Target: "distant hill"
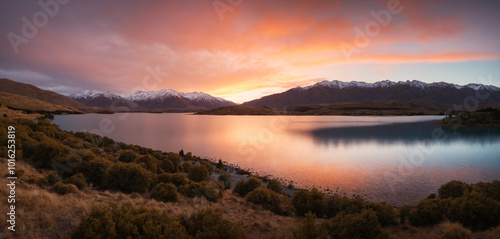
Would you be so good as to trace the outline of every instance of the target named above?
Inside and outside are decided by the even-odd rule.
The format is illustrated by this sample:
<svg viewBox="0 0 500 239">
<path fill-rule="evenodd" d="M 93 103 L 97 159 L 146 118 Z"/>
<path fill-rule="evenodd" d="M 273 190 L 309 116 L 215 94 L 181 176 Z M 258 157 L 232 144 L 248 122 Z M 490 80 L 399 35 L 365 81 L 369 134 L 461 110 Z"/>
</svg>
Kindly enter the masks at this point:
<svg viewBox="0 0 500 239">
<path fill-rule="evenodd" d="M 470 84 L 463 86 L 443 82 L 435 83 L 426 83 L 418 81 L 394 82 L 386 80 L 373 83 L 358 82 L 354 81 L 350 82 L 334 81 L 323 81 L 307 87 L 296 87 L 281 93 L 271 95 L 247 102 L 243 103 L 244 106 L 265 106 L 277 108 L 282 108 L 294 105 L 305 104 L 320 104 L 344 102 L 351 102 L 371 100 L 389 100 L 408 101 L 416 99 L 425 99 L 434 101 L 441 105 L 448 106 L 455 104 L 463 104 L 465 100 L 470 96 L 475 96 L 476 90 L 480 90 L 482 94 L 488 90 L 490 97 L 480 104 L 487 106 L 494 102 L 500 102 L 500 88 L 493 86 L 489 86 L 478 84 Z"/>
<path fill-rule="evenodd" d="M 42 114 L 47 113 L 60 114 L 64 113 L 71 114 L 82 114 L 83 112 L 75 108 L 59 105 L 54 104 L 44 101 L 25 96 L 4 92 L 0 92 L 0 106 L 5 107 L 1 112 L 5 112 L 5 108 L 12 110 L 22 111 L 26 113 L 33 113 Z"/>
<path fill-rule="evenodd" d="M 63 95 L 50 91 L 41 89 L 33 85 L 16 82 L 8 79 L 2 78 L 0 81 L 0 91 L 9 93 L 28 97 L 51 103 L 55 105 L 60 105 L 65 107 L 72 108 L 85 112 L 95 112 L 95 109 L 90 108 L 84 104 L 81 103 Z"/>
<path fill-rule="evenodd" d="M 277 109 L 264 106 L 231 106 L 221 107 L 216 109 L 199 112 L 196 114 L 223 115 L 435 115 L 442 114 L 446 111 L 446 107 L 440 105 L 434 101 L 428 100 L 394 101 L 373 100 L 371 101 L 345 102 L 326 104 L 312 104 L 294 105 L 281 109 Z"/>
<path fill-rule="evenodd" d="M 212 96 L 208 94 L 200 92 L 183 93 L 168 89 L 165 89 L 157 91 L 140 91 L 122 97 L 118 95 L 103 91 L 86 90 L 75 94 L 70 95 L 70 97 L 89 106 L 96 106 L 103 107 L 116 111 L 116 109 L 110 109 L 115 107 L 122 108 L 126 107 L 130 110 L 140 111 L 175 112 L 197 111 L 207 109 L 211 109 L 224 106 L 232 105 L 236 105 L 235 103 L 221 98 Z"/>
</svg>

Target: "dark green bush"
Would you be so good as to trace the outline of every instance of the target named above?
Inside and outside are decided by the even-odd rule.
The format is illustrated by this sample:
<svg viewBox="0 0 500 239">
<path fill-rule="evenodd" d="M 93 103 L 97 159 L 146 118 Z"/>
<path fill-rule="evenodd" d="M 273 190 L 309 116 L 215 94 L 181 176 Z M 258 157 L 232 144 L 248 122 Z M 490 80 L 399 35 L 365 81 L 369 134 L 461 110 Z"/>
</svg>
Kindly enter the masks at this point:
<svg viewBox="0 0 500 239">
<path fill-rule="evenodd" d="M 52 168 L 54 160 L 62 160 L 66 156 L 67 152 L 66 146 L 59 142 L 55 140 L 50 139 L 46 139 L 39 143 L 37 147 L 33 156 L 33 163 L 35 167 L 48 169 Z"/>
<path fill-rule="evenodd" d="M 349 198 L 345 196 L 343 198 L 342 196 L 341 209 L 341 210 L 346 212 L 347 213 L 359 213 L 365 209 L 366 207 L 364 199 L 360 197 Z"/>
<path fill-rule="evenodd" d="M 173 184 L 169 183 L 160 183 L 153 188 L 151 192 L 151 198 L 152 198 L 158 201 L 169 202 L 176 202 L 178 199 L 177 190 L 175 186 Z"/>
<path fill-rule="evenodd" d="M 86 187 L 87 185 L 86 179 L 84 175 L 81 172 L 70 177 L 67 181 L 67 183 L 75 185 L 80 190 Z"/>
<path fill-rule="evenodd" d="M 158 160 L 154 157 L 150 155 L 146 155 L 141 157 L 136 162 L 144 168 L 153 173 L 157 173 L 157 168 Z"/>
<path fill-rule="evenodd" d="M 178 154 L 172 153 L 168 153 L 167 157 L 172 163 L 174 167 L 174 170 L 171 172 L 177 172 L 182 171 L 182 168 L 181 163 L 182 159 Z"/>
<path fill-rule="evenodd" d="M 208 180 L 209 178 L 209 172 L 205 166 L 201 165 L 192 165 L 188 172 L 188 178 L 193 181 L 195 182 L 199 182 Z"/>
<path fill-rule="evenodd" d="M 168 173 L 172 173 L 176 171 L 173 164 L 171 160 L 164 158 L 166 159 L 164 159 L 160 162 L 160 166 L 163 171 L 164 172 Z"/>
<path fill-rule="evenodd" d="M 315 215 L 311 213 L 306 213 L 305 216 L 304 222 L 295 230 L 293 230 L 293 238 L 296 239 L 316 239 L 329 238 L 328 232 L 327 228 L 325 224 L 317 224 L 315 221 L 316 216 Z"/>
<path fill-rule="evenodd" d="M 498 201 L 500 201 L 500 181 L 498 180 L 494 180 L 493 182 L 489 182 L 483 183 L 485 182 L 479 182 L 475 184 L 472 185 L 472 191 L 477 193 L 482 194 L 486 197 L 488 197 Z"/>
<path fill-rule="evenodd" d="M 217 201 L 223 197 L 223 190 L 222 186 L 212 181 L 209 182 L 204 184 L 202 189 L 203 195 L 208 200 L 212 202 L 216 202 Z"/>
<path fill-rule="evenodd" d="M 131 193 L 135 192 L 142 193 L 146 192 L 151 182 L 151 177 L 150 173 L 140 166 L 134 163 L 130 163 L 126 164 L 122 163 L 116 163 L 108 170 L 104 178 L 104 183 L 106 188 L 121 191 L 125 193 Z"/>
<path fill-rule="evenodd" d="M 488 228 L 498 226 L 500 222 L 500 202 L 490 198 L 486 197 L 482 194 L 476 193 L 472 193 L 458 198 L 453 199 L 449 204 L 447 215 L 449 220 L 459 222 L 464 226 L 476 231 L 488 229 Z"/>
<path fill-rule="evenodd" d="M 334 217 L 341 211 L 341 207 L 342 199 L 339 195 L 335 194 L 332 196 L 330 196 L 326 197 L 325 202 L 325 215 L 330 218 Z"/>
<path fill-rule="evenodd" d="M 59 177 L 55 171 L 50 171 L 45 178 L 49 186 L 51 186 L 55 184 L 60 181 Z"/>
<path fill-rule="evenodd" d="M 224 184 L 224 189 L 230 189 L 232 184 L 231 181 L 231 175 L 228 173 L 224 171 L 221 171 L 223 172 L 219 175 L 218 180 Z"/>
<path fill-rule="evenodd" d="M 209 175 L 211 175 L 215 169 L 214 168 L 214 167 L 211 162 L 204 160 L 200 162 L 200 164 L 206 167 L 209 173 Z"/>
<path fill-rule="evenodd" d="M 223 218 L 221 213 L 216 211 L 211 208 L 206 208 L 200 210 L 189 217 L 189 222 L 187 226 L 189 234 L 196 238 L 203 239 L 214 239 L 219 238 L 232 239 L 247 238 L 246 232 L 244 231 L 242 222 L 235 223 Z"/>
<path fill-rule="evenodd" d="M 464 182 L 453 180 L 441 186 L 438 190 L 438 197 L 442 199 L 451 198 L 456 198 L 462 196 L 465 192 L 470 190 L 470 186 L 464 183 Z"/>
<path fill-rule="evenodd" d="M 275 179 L 270 179 L 267 185 L 267 188 L 277 193 L 281 194 L 285 194 L 281 186 L 282 186 L 281 182 L 279 180 Z"/>
<path fill-rule="evenodd" d="M 220 158 L 217 164 L 216 168 L 220 169 L 224 169 L 224 165 L 221 160 Z"/>
<path fill-rule="evenodd" d="M 324 213 L 324 194 L 320 192 L 315 187 L 310 191 L 306 189 L 302 189 L 295 193 L 292 199 L 292 204 L 296 210 L 296 214 L 303 217 L 306 213 L 311 212 L 318 216 L 318 217 L 322 217 Z"/>
<path fill-rule="evenodd" d="M 235 193 L 242 197 L 246 196 L 249 193 L 257 188 L 262 186 L 262 185 L 261 181 L 257 178 L 256 177 L 252 177 L 247 181 L 241 181 L 236 184 L 234 190 Z"/>
<path fill-rule="evenodd" d="M 192 181 L 191 181 L 187 184 L 179 187 L 179 193 L 187 197 L 193 198 L 194 197 L 201 197 L 205 194 L 203 192 L 203 188 L 206 183 L 204 182 L 197 183 Z"/>
<path fill-rule="evenodd" d="M 374 211 L 365 209 L 360 213 L 349 214 L 343 211 L 333 218 L 331 220 L 327 225 L 329 231 L 332 238 L 340 239 L 363 238 L 387 238 L 388 236 L 383 233 L 380 223 L 377 220 L 376 214 Z"/>
<path fill-rule="evenodd" d="M 92 183 L 95 188 L 95 186 L 99 187 L 103 187 L 103 179 L 104 175 L 106 175 L 108 170 L 111 166 L 110 162 L 100 157 L 96 157 L 96 158 L 86 161 L 88 160 L 83 160 L 81 164 L 77 167 L 76 171 L 79 172 L 83 173 L 88 183 Z"/>
<path fill-rule="evenodd" d="M 57 182 L 53 187 L 54 192 L 58 193 L 56 194 L 65 195 L 70 193 L 74 193 L 78 192 L 78 191 L 77 187 L 71 184 L 66 184 L 59 182 Z"/>
<path fill-rule="evenodd" d="M 272 211 L 277 214 L 285 214 L 286 210 L 285 204 L 289 202 L 284 196 L 266 188 L 258 187 L 258 188 L 248 193 L 246 196 L 247 201 L 251 202 L 255 204 L 260 205 L 264 208 Z"/>
<path fill-rule="evenodd" d="M 182 164 L 183 170 L 185 173 L 188 173 L 190 168 L 191 168 L 192 164 L 189 162 L 187 161 Z M 172 166 L 173 168 L 173 163 Z"/>
<path fill-rule="evenodd" d="M 396 214 L 393 206 L 385 204 L 386 203 L 381 202 L 379 203 L 370 202 L 366 203 L 367 208 L 372 209 L 376 214 L 378 221 L 381 225 L 383 227 L 397 224 L 396 218 Z"/>
<path fill-rule="evenodd" d="M 165 238 L 172 239 L 177 238 L 184 239 L 189 237 L 185 229 L 178 220 L 168 215 L 168 212 L 142 207 L 136 207 L 129 203 L 119 204 L 115 202 L 111 202 L 103 205 L 93 205 L 90 215 L 83 217 L 79 225 L 72 233 L 71 237 L 77 239 L 112 238 L 110 239 L 131 238 Z"/>
<path fill-rule="evenodd" d="M 445 215 L 449 201 L 443 199 L 436 198 L 432 199 L 425 199 L 420 201 L 416 206 L 410 213 L 410 223 L 415 226 L 428 226 L 435 225 L 443 221 L 445 217 Z"/>
<path fill-rule="evenodd" d="M 132 162 L 133 162 L 137 159 L 137 155 L 133 150 L 129 149 L 125 150 L 124 150 L 120 155 L 118 159 L 119 161 L 127 163 Z"/>
<path fill-rule="evenodd" d="M 174 173 L 176 174 L 172 174 L 172 183 L 177 187 L 187 184 L 188 182 L 185 176 L 181 173 Z"/>
</svg>

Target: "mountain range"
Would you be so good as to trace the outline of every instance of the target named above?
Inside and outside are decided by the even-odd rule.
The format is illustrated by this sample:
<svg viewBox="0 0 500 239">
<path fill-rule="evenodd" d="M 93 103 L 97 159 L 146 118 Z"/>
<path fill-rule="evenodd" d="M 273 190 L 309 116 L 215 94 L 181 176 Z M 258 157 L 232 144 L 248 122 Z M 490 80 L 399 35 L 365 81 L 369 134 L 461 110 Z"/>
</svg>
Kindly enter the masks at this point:
<svg viewBox="0 0 500 239">
<path fill-rule="evenodd" d="M 243 103 L 244 106 L 264 106 L 276 108 L 281 108 L 304 104 L 323 104 L 343 102 L 350 102 L 372 100 L 390 100 L 407 101 L 418 99 L 432 100 L 443 106 L 450 106 L 454 104 L 458 104 L 463 105 L 466 100 L 471 98 L 476 99 L 483 105 L 494 102 L 500 102 L 500 88 L 489 85 L 476 84 L 460 85 L 442 82 L 434 83 L 426 83 L 419 81 L 403 81 L 395 82 L 386 80 L 373 83 L 359 82 L 355 81 L 345 82 L 335 80 L 333 81 L 323 81 L 310 86 L 293 88 L 281 93 L 265 96 L 261 98 Z M 485 100 L 475 96 L 478 91 L 482 95 L 488 95 Z"/>
<path fill-rule="evenodd" d="M 139 91 L 129 95 L 122 96 L 105 91 L 85 90 L 75 94 L 69 95 L 69 97 L 74 99 L 89 106 L 94 106 L 106 108 L 119 107 L 126 107 L 130 109 L 141 110 L 160 110 L 158 111 L 169 109 L 195 109 L 199 110 L 206 109 L 211 109 L 224 106 L 236 105 L 235 103 L 221 98 L 212 96 L 208 94 L 200 92 L 183 93 L 168 89 L 163 89 L 156 91 Z"/>
</svg>

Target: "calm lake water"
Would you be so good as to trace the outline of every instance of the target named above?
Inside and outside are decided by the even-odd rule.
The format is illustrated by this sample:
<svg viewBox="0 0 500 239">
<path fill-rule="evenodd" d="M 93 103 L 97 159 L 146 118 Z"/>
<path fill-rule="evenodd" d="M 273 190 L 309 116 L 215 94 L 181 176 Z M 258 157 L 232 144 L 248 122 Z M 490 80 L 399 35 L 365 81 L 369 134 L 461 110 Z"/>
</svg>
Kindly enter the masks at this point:
<svg viewBox="0 0 500 239">
<path fill-rule="evenodd" d="M 338 193 L 342 195 L 361 195 L 369 200 L 382 201 L 398 205 L 417 202 L 431 193 L 435 193 L 440 185 L 451 180 L 460 180 L 470 183 L 500 179 L 500 130 L 493 128 L 454 129 L 436 125 L 442 116 L 240 116 L 220 116 L 176 114 L 124 113 L 109 115 L 97 114 L 56 116 L 53 122 L 68 131 L 88 131 L 100 134 L 128 144 L 135 144 L 159 150 L 177 152 L 181 149 L 199 156 L 226 161 L 262 175 L 269 175 L 287 182 L 292 181 L 298 187 L 319 187 L 327 193 Z"/>
</svg>

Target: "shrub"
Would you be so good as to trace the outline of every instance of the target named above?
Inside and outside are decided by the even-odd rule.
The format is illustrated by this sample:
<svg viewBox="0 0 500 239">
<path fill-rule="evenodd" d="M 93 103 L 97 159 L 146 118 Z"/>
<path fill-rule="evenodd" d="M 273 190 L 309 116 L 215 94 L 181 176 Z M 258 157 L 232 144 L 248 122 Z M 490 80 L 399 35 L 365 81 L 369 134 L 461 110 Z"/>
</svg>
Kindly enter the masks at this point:
<svg viewBox="0 0 500 239">
<path fill-rule="evenodd" d="M 283 186 L 282 185 L 280 181 L 276 179 L 273 179 L 269 181 L 267 185 L 267 188 L 277 193 L 281 194 L 285 194 L 281 186 Z"/>
<path fill-rule="evenodd" d="M 189 217 L 189 222 L 187 226 L 189 234 L 197 238 L 203 239 L 204 238 L 226 238 L 231 239 L 248 238 L 243 228 L 243 224 L 241 222 L 235 223 L 223 218 L 221 213 L 216 211 L 211 208 L 206 208 L 200 210 Z"/>
<path fill-rule="evenodd" d="M 464 182 L 453 180 L 441 186 L 438 190 L 438 194 L 439 198 L 443 199 L 450 198 L 455 198 L 459 197 L 463 195 L 465 191 L 469 191 L 470 187 L 470 186 L 464 183 Z"/>
<path fill-rule="evenodd" d="M 176 174 L 172 174 L 171 182 L 177 187 L 184 185 L 188 183 L 186 177 L 181 173 L 174 173 Z"/>
<path fill-rule="evenodd" d="M 210 176 L 213 173 L 214 169 L 214 168 L 211 162 L 204 160 L 200 162 L 200 164 L 206 167 L 209 173 Z"/>
<path fill-rule="evenodd" d="M 48 169 L 52 168 L 52 163 L 56 160 L 60 160 L 66 155 L 67 151 L 64 145 L 54 140 L 50 139 L 46 139 L 38 144 L 38 145 L 33 156 L 33 162 L 35 167 Z"/>
<path fill-rule="evenodd" d="M 349 198 L 345 196 L 344 196 L 341 201 L 341 209 L 347 213 L 360 213 L 364 208 L 365 210 L 365 203 L 364 199 L 359 197 Z"/>
<path fill-rule="evenodd" d="M 466 227 L 470 228 L 473 230 L 484 230 L 496 226 L 500 223 L 500 202 L 486 197 L 482 194 L 472 193 L 472 194 L 460 197 L 453 200 L 449 203 L 448 212 L 448 218 L 452 221 L 460 222 Z"/>
<path fill-rule="evenodd" d="M 495 180 L 492 182 L 483 183 L 485 182 L 479 182 L 473 185 L 472 186 L 472 191 L 475 192 L 482 194 L 486 197 L 488 197 L 498 201 L 500 201 L 500 182 L 499 180 Z"/>
<path fill-rule="evenodd" d="M 192 164 L 189 162 L 187 161 L 183 163 L 182 166 L 185 173 L 188 173 L 190 168 L 191 168 Z"/>
<path fill-rule="evenodd" d="M 199 182 L 208 180 L 209 178 L 209 173 L 206 167 L 202 165 L 194 165 L 189 169 L 188 174 L 188 178 L 193 181 L 195 182 Z"/>
<path fill-rule="evenodd" d="M 211 181 L 208 183 L 206 183 L 204 184 L 202 189 L 203 195 L 208 200 L 212 202 L 216 202 L 217 201 L 223 197 L 223 188 L 218 184 Z"/>
<path fill-rule="evenodd" d="M 103 179 L 104 175 L 106 175 L 108 170 L 111 166 L 110 162 L 100 157 L 95 158 L 89 161 L 84 160 L 77 168 L 77 172 L 82 172 L 85 177 L 86 178 L 88 183 L 91 183 L 95 186 L 103 187 Z"/>
<path fill-rule="evenodd" d="M 143 168 L 138 165 L 134 163 L 129 164 L 117 163 L 111 167 L 104 177 L 104 183 L 106 188 L 121 191 L 125 193 L 131 193 L 135 192 L 142 193 L 146 192 L 151 182 L 151 178 L 150 173 Z"/>
<path fill-rule="evenodd" d="M 292 199 L 292 204 L 296 210 L 296 214 L 303 217 L 306 213 L 311 212 L 319 216 L 323 216 L 323 210 L 324 206 L 323 205 L 324 195 L 315 188 L 310 191 L 305 189 L 302 189 L 295 193 L 294 197 Z"/>
<path fill-rule="evenodd" d="M 367 208 L 372 209 L 376 214 L 378 221 L 381 225 L 383 227 L 396 224 L 396 217 L 394 207 L 390 205 L 388 205 L 382 202 L 378 203 L 370 202 L 366 204 Z"/>
<path fill-rule="evenodd" d="M 133 150 L 129 149 L 126 150 L 124 150 L 120 155 L 118 159 L 119 161 L 127 163 L 136 161 L 137 155 Z"/>
<path fill-rule="evenodd" d="M 50 171 L 45 178 L 49 186 L 51 186 L 55 184 L 60 181 L 59 178 L 59 177 L 55 171 Z"/>
<path fill-rule="evenodd" d="M 234 190 L 235 193 L 242 197 L 246 196 L 248 193 L 254 190 L 259 187 L 261 187 L 261 181 L 255 177 L 251 177 L 248 181 L 241 181 L 236 184 Z"/>
<path fill-rule="evenodd" d="M 81 172 L 70 177 L 67 181 L 67 183 L 75 185 L 77 188 L 81 190 L 82 189 L 87 185 L 85 177 Z"/>
<path fill-rule="evenodd" d="M 224 171 L 219 175 L 218 180 L 224 184 L 224 189 L 226 189 L 226 190 L 231 188 L 232 183 L 231 182 L 231 175 L 228 173 Z"/>
<path fill-rule="evenodd" d="M 58 193 L 56 194 L 65 195 L 70 193 L 74 193 L 78 192 L 78 190 L 75 185 L 60 183 L 62 182 L 57 182 L 53 187 L 54 192 Z"/>
<path fill-rule="evenodd" d="M 329 237 L 327 227 L 323 224 L 316 224 L 315 219 L 315 215 L 311 213 L 307 213 L 305 216 L 304 222 L 295 230 L 293 230 L 293 238 L 296 239 L 310 239 L 327 238 Z"/>
<path fill-rule="evenodd" d="M 169 183 L 161 183 L 157 185 L 156 185 L 151 192 L 151 198 L 152 198 L 158 201 L 169 202 L 175 202 L 178 200 L 177 191 L 176 187 L 173 184 Z"/>
<path fill-rule="evenodd" d="M 446 239 L 470 239 L 472 235 L 470 231 L 462 226 L 461 224 L 457 223 L 452 223 L 447 221 L 442 223 L 438 226 L 438 230 L 440 231 L 441 237 L 441 238 Z"/>
<path fill-rule="evenodd" d="M 115 202 L 111 202 L 103 205 L 93 205 L 90 214 L 86 217 L 82 217 L 81 221 L 77 228 L 73 231 L 71 237 L 76 239 L 111 238 L 170 238 L 168 239 L 179 238 L 183 239 L 189 237 L 184 227 L 175 218 L 171 217 L 164 211 L 142 207 L 136 207 L 129 203 L 119 204 Z"/>
<path fill-rule="evenodd" d="M 141 165 L 144 168 L 153 173 L 157 173 L 157 166 L 158 160 L 154 157 L 150 155 L 146 155 L 141 157 L 137 160 L 137 163 Z"/>
<path fill-rule="evenodd" d="M 180 186 L 179 188 L 179 192 L 183 195 L 187 197 L 193 198 L 194 197 L 200 197 L 204 195 L 203 190 L 204 185 L 205 183 L 204 182 L 198 183 L 190 181 L 187 185 Z"/>
<path fill-rule="evenodd" d="M 173 162 L 168 159 L 163 159 L 160 164 L 161 169 L 165 172 L 170 173 L 171 173 L 175 172 Z"/>
<path fill-rule="evenodd" d="M 246 200 L 255 204 L 263 206 L 263 208 L 270 210 L 277 214 L 285 214 L 285 208 L 284 204 L 288 202 L 286 198 L 282 195 L 263 187 L 259 187 L 246 195 Z"/>
<path fill-rule="evenodd" d="M 408 205 L 403 205 L 405 206 L 400 207 L 399 212 L 400 220 L 400 224 L 406 224 L 406 218 L 409 217 L 410 213 L 412 209 L 412 206 Z"/>
<path fill-rule="evenodd" d="M 172 163 L 174 167 L 174 170 L 171 172 L 177 172 L 181 170 L 181 163 L 182 159 L 178 154 L 172 153 L 168 153 L 167 157 Z"/>
<path fill-rule="evenodd" d="M 219 160 L 216 167 L 219 169 L 224 169 L 224 165 L 221 160 L 220 158 Z"/>
<path fill-rule="evenodd" d="M 447 209 L 446 204 L 446 200 L 436 198 L 434 199 L 425 199 L 420 201 L 416 206 L 410 213 L 410 223 L 415 226 L 429 226 L 438 224 L 444 220 L 444 215 Z"/>
<path fill-rule="evenodd" d="M 330 235 L 334 238 L 339 239 L 362 238 L 383 238 L 388 237 L 382 231 L 381 225 L 377 220 L 376 213 L 371 210 L 364 210 L 360 213 L 349 214 L 343 211 L 334 217 L 327 225 Z"/>
<path fill-rule="evenodd" d="M 334 217 L 341 211 L 341 207 L 342 199 L 339 195 L 335 194 L 335 195 L 327 197 L 325 200 L 325 215 L 330 218 Z"/>
</svg>

